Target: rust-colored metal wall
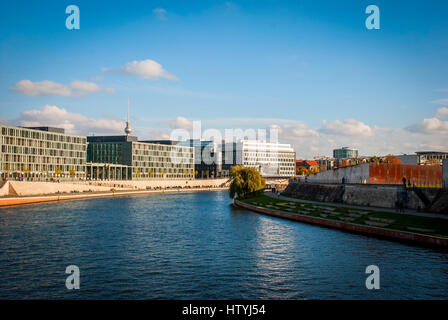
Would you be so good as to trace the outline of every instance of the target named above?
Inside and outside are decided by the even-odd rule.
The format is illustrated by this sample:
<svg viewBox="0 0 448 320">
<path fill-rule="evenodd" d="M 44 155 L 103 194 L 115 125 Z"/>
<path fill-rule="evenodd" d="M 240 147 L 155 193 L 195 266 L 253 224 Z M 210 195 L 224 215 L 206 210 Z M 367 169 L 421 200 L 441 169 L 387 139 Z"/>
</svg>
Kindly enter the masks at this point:
<svg viewBox="0 0 448 320">
<path fill-rule="evenodd" d="M 423 187 L 421 186 L 432 187 L 438 187 L 442 186 L 442 166 L 436 166 L 410 165 L 398 164 L 370 163 L 369 174 L 369 184 L 403 184 L 403 177 L 405 177 L 407 182 L 410 181 L 412 185 Z"/>
</svg>

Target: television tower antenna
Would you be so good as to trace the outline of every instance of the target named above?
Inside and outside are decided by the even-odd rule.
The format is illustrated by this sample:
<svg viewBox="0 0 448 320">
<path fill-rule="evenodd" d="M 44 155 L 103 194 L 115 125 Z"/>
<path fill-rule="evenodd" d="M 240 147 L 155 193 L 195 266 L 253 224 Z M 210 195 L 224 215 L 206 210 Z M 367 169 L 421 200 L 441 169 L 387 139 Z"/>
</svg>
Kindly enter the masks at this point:
<svg viewBox="0 0 448 320">
<path fill-rule="evenodd" d="M 129 136 L 132 132 L 132 130 L 130 124 L 130 100 L 128 96 L 128 102 L 127 117 L 126 126 L 124 130 L 127 136 Z"/>
</svg>

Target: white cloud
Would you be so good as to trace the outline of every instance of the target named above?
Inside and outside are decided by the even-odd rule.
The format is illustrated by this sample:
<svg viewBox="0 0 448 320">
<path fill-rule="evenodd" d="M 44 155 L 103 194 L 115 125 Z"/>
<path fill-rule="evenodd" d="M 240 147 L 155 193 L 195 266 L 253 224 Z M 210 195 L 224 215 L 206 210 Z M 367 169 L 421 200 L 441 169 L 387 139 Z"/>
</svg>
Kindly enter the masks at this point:
<svg viewBox="0 0 448 320">
<path fill-rule="evenodd" d="M 153 12 L 157 17 L 158 19 L 163 20 L 167 20 L 166 14 L 167 12 L 165 9 L 161 8 L 155 8 L 153 11 Z"/>
<path fill-rule="evenodd" d="M 72 90 L 68 87 L 64 85 L 50 81 L 46 80 L 39 82 L 33 82 L 29 80 L 22 80 L 13 85 L 15 86 L 10 89 L 23 94 L 30 96 L 36 96 L 48 94 L 64 96 L 69 96 L 72 94 Z"/>
<path fill-rule="evenodd" d="M 87 93 L 85 94 L 92 93 L 96 93 L 101 91 L 110 92 L 108 93 L 113 93 L 116 91 L 112 88 L 102 88 L 95 83 L 91 82 L 75 81 L 73 81 L 70 85 L 71 88 L 76 91 L 82 94 Z"/>
<path fill-rule="evenodd" d="M 315 137 L 319 135 L 317 131 L 313 129 L 312 129 L 305 124 L 301 123 L 297 123 L 293 124 L 285 124 L 281 126 L 277 125 L 272 125 L 271 128 L 276 128 L 278 131 L 279 137 L 298 138 L 311 137 Z"/>
<path fill-rule="evenodd" d="M 434 117 L 435 118 L 426 118 L 419 124 L 410 126 L 406 128 L 409 132 L 414 132 L 428 134 L 440 135 L 441 134 L 448 134 L 448 121 L 443 121 L 439 119 Z"/>
<path fill-rule="evenodd" d="M 178 80 L 177 77 L 167 72 L 162 66 L 162 65 L 155 61 L 150 59 L 145 59 L 147 60 L 129 62 L 127 65 L 120 68 L 120 72 L 133 75 L 137 75 L 145 79 L 156 80 L 162 78 L 169 80 Z M 108 72 L 112 69 L 104 69 L 103 67 L 103 71 Z"/>
<path fill-rule="evenodd" d="M 100 92 L 102 91 L 112 93 L 116 91 L 112 88 L 103 88 L 92 82 L 87 82 L 75 80 L 70 85 L 66 85 L 47 80 L 39 82 L 33 82 L 29 80 L 25 79 L 18 82 L 10 89 L 20 93 L 29 96 L 54 95 L 64 96 L 68 97 L 79 96 L 85 94 L 90 94 Z"/>
<path fill-rule="evenodd" d="M 25 111 L 21 112 L 20 117 L 16 122 L 22 126 L 51 126 L 63 128 L 65 129 L 67 133 L 83 135 L 98 134 L 119 134 L 123 133 L 124 125 L 124 121 L 105 119 L 93 119 L 77 113 L 72 113 L 63 108 L 60 108 L 56 106 L 46 105 L 41 109 Z"/>
<path fill-rule="evenodd" d="M 444 99 L 440 99 L 432 101 L 431 102 L 435 104 L 444 105 L 448 105 L 448 98 L 442 98 Z"/>
<path fill-rule="evenodd" d="M 193 125 L 193 123 L 189 120 L 186 118 L 180 116 L 175 119 L 171 121 L 170 122 L 170 126 L 173 128 L 184 129 L 188 130 L 192 129 Z"/>
<path fill-rule="evenodd" d="M 360 121 L 353 119 L 348 119 L 344 120 L 340 120 L 328 121 L 324 120 L 322 127 L 320 130 L 323 133 L 333 135 L 349 136 L 358 137 L 368 137 L 373 136 L 374 132 L 371 127 Z"/>
<path fill-rule="evenodd" d="M 441 107 L 443 108 L 439 108 L 436 113 L 436 117 L 440 119 L 448 118 L 448 108 L 446 107 Z"/>
</svg>

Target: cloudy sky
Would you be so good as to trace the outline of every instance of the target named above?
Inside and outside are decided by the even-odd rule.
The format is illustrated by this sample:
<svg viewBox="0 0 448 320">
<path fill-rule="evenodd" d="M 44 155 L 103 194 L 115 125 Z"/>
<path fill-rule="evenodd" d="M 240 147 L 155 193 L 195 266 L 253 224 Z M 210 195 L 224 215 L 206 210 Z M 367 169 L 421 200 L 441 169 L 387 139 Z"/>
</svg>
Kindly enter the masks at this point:
<svg viewBox="0 0 448 320">
<path fill-rule="evenodd" d="M 277 128 L 281 142 L 293 143 L 299 158 L 311 158 L 316 155 L 331 155 L 333 147 L 356 146 L 362 155 L 411 153 L 422 150 L 448 150 L 448 25 L 446 1 L 325 1 L 105 1 L 19 1 L 8 2 L 0 11 L 0 122 L 17 125 L 50 125 L 63 127 L 69 132 L 79 134 L 115 134 L 123 132 L 128 96 L 131 102 L 131 119 L 135 134 L 142 139 L 168 138 L 175 128 L 191 129 L 193 121 L 201 121 L 202 129 L 262 128 Z M 380 8 L 380 30 L 368 30 L 365 26 L 366 8 L 371 3 Z M 65 12 L 67 4 L 76 4 L 80 10 L 80 30 L 67 30 L 65 23 L 68 16 Z"/>
</svg>

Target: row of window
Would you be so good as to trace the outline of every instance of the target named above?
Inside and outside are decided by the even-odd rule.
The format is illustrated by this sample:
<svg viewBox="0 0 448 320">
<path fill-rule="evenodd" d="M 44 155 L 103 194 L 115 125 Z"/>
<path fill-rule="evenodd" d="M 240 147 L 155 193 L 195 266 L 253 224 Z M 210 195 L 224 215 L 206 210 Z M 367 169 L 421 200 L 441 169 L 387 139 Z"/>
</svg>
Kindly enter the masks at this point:
<svg viewBox="0 0 448 320">
<path fill-rule="evenodd" d="M 174 145 L 166 145 L 150 143 L 133 143 L 133 150 L 136 151 L 142 151 L 140 150 L 147 151 L 164 151 L 169 152 L 174 149 L 188 153 L 193 152 L 193 149 L 189 147 L 178 146 Z"/>
<path fill-rule="evenodd" d="M 56 149 L 71 150 L 77 150 L 86 151 L 86 145 L 84 144 L 69 143 L 61 142 L 53 142 L 38 140 L 26 139 L 7 137 L 3 137 L 2 142 L 3 145 L 19 146 L 23 146 L 39 148 Z"/>
<path fill-rule="evenodd" d="M 193 152 L 189 152 L 189 150 L 181 150 L 161 151 L 150 151 L 134 150 L 133 154 L 136 155 L 149 157 L 147 156 L 154 157 L 169 157 L 173 156 L 182 157 L 193 158 L 194 156 Z"/>
<path fill-rule="evenodd" d="M 246 156 L 257 157 L 262 157 L 275 158 L 279 157 L 284 158 L 295 158 L 295 154 L 294 153 L 290 153 L 272 152 L 268 153 L 264 152 L 244 152 L 245 157 Z"/>
<path fill-rule="evenodd" d="M 133 170 L 134 173 L 143 173 L 156 174 L 160 173 L 161 174 L 168 173 L 187 174 L 191 174 L 195 173 L 193 169 L 186 169 L 160 168 L 134 167 Z"/>
<path fill-rule="evenodd" d="M 41 131 L 30 130 L 19 128 L 12 128 L 2 127 L 2 135 L 17 138 L 19 137 L 32 139 L 39 140 L 55 141 L 72 143 L 81 144 L 86 144 L 88 140 L 84 137 L 80 137 L 62 134 L 58 134 L 45 132 Z"/>
<path fill-rule="evenodd" d="M 154 168 L 194 168 L 194 164 L 188 164 L 165 162 L 150 162 L 134 161 L 133 164 L 134 167 Z"/>
<path fill-rule="evenodd" d="M 68 151 L 52 149 L 40 149 L 30 148 L 24 147 L 26 148 L 11 146 L 2 146 L 2 153 L 7 153 L 13 155 L 37 155 L 42 156 L 61 157 L 65 157 L 85 159 L 85 152 L 79 151 Z"/>
<path fill-rule="evenodd" d="M 244 161 L 255 162 L 260 162 L 273 163 L 277 163 L 279 162 L 284 163 L 288 163 L 295 164 L 295 163 L 294 159 L 290 159 L 272 158 L 266 158 L 248 157 L 244 157 Z"/>
</svg>

